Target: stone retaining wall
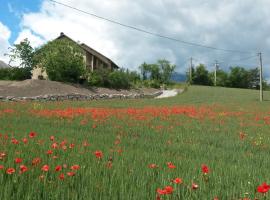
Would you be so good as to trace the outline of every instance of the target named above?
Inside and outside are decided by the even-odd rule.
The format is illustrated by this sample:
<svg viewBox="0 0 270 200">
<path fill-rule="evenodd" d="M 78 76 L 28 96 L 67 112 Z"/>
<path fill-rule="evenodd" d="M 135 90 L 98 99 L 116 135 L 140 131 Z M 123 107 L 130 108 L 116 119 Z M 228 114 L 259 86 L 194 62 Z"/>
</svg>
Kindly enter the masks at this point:
<svg viewBox="0 0 270 200">
<path fill-rule="evenodd" d="M 135 93 L 131 94 L 124 95 L 126 94 L 95 94 L 91 95 L 71 94 L 59 95 L 55 94 L 49 95 L 45 95 L 30 97 L 18 97 L 8 96 L 6 97 L 0 96 L 0 101 L 58 101 L 71 100 L 82 101 L 93 100 L 112 99 L 129 99 L 148 98 L 154 98 L 162 94 L 162 91 L 160 91 L 150 94 L 139 94 Z"/>
</svg>

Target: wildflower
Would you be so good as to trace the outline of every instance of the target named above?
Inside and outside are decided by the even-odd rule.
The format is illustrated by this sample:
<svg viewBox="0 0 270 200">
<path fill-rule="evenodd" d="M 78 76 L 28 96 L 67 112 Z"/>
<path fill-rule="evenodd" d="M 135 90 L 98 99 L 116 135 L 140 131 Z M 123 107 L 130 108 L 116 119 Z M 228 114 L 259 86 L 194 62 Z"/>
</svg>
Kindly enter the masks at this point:
<svg viewBox="0 0 270 200">
<path fill-rule="evenodd" d="M 207 165 L 203 164 L 201 168 L 203 173 L 205 174 L 205 175 L 209 173 L 209 169 Z"/>
<path fill-rule="evenodd" d="M 15 169 L 13 168 L 8 168 L 6 171 L 7 174 L 11 174 L 15 173 Z"/>
<path fill-rule="evenodd" d="M 67 172 L 67 175 L 70 176 L 70 177 L 75 175 L 75 173 L 73 172 Z"/>
<path fill-rule="evenodd" d="M 62 170 L 62 166 L 60 165 L 59 165 L 55 167 L 55 171 L 61 171 Z"/>
<path fill-rule="evenodd" d="M 11 142 L 14 144 L 19 144 L 19 141 L 17 139 L 13 138 L 12 137 Z"/>
<path fill-rule="evenodd" d="M 48 150 L 47 153 L 47 155 L 49 155 L 53 154 L 53 151 L 52 150 Z"/>
<path fill-rule="evenodd" d="M 63 173 L 59 175 L 59 179 L 62 180 L 64 180 L 65 176 Z"/>
<path fill-rule="evenodd" d="M 192 189 L 194 190 L 198 189 L 199 186 L 195 183 L 192 183 Z"/>
<path fill-rule="evenodd" d="M 153 164 L 149 164 L 148 167 L 152 169 L 154 168 L 158 168 L 158 166 L 157 165 L 152 163 Z"/>
<path fill-rule="evenodd" d="M 28 143 L 28 139 L 27 138 L 23 138 L 22 140 L 24 144 L 27 144 Z"/>
<path fill-rule="evenodd" d="M 32 161 L 32 165 L 35 166 L 41 163 L 41 158 L 34 158 Z"/>
<path fill-rule="evenodd" d="M 167 186 L 163 189 L 158 188 L 157 191 L 158 194 L 161 195 L 171 194 L 173 191 L 173 187 L 171 186 Z"/>
<path fill-rule="evenodd" d="M 30 132 L 29 134 L 29 138 L 33 138 L 37 136 L 38 135 L 34 132 Z"/>
<path fill-rule="evenodd" d="M 104 156 L 103 155 L 102 151 L 97 150 L 97 151 L 94 152 L 94 153 L 96 157 L 96 158 L 100 159 Z"/>
<path fill-rule="evenodd" d="M 22 158 L 15 158 L 15 163 L 18 164 L 22 162 L 23 161 Z"/>
<path fill-rule="evenodd" d="M 59 146 L 58 145 L 57 143 L 53 143 L 51 146 L 51 148 L 55 149 Z"/>
<path fill-rule="evenodd" d="M 175 178 L 175 179 L 171 181 L 176 184 L 181 184 L 182 183 L 182 179 L 180 178 Z"/>
<path fill-rule="evenodd" d="M 2 165 L 0 165 L 0 170 L 4 169 L 4 166 Z"/>
<path fill-rule="evenodd" d="M 263 184 L 257 187 L 257 192 L 262 193 L 267 193 L 269 191 L 270 187 L 270 185 L 268 185 L 264 182 L 265 183 L 261 183 Z"/>
<path fill-rule="evenodd" d="M 45 165 L 40 169 L 45 172 L 49 171 L 49 166 L 47 165 Z"/>
<path fill-rule="evenodd" d="M 168 168 L 173 169 L 177 168 L 176 167 L 172 162 L 168 162 L 167 164 Z"/>
<path fill-rule="evenodd" d="M 50 140 L 53 141 L 55 140 L 55 137 L 54 136 L 50 136 Z"/>
<path fill-rule="evenodd" d="M 27 171 L 29 169 L 24 165 L 20 165 L 20 174 L 21 174 Z"/>
<path fill-rule="evenodd" d="M 74 165 L 69 168 L 72 170 L 76 170 L 80 169 L 80 166 L 78 165 Z"/>
</svg>

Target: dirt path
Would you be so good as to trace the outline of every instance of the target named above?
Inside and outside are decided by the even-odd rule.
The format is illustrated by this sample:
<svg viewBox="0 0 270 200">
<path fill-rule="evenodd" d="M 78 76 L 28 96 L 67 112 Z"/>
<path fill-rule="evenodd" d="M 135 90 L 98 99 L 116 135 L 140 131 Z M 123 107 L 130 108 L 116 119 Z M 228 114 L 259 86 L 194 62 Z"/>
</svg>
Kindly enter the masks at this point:
<svg viewBox="0 0 270 200">
<path fill-rule="evenodd" d="M 183 92 L 185 90 L 181 89 L 175 89 L 171 90 L 165 90 L 161 91 L 164 92 L 160 95 L 156 97 L 157 99 L 162 98 L 166 98 L 176 96 L 178 94 Z"/>
</svg>

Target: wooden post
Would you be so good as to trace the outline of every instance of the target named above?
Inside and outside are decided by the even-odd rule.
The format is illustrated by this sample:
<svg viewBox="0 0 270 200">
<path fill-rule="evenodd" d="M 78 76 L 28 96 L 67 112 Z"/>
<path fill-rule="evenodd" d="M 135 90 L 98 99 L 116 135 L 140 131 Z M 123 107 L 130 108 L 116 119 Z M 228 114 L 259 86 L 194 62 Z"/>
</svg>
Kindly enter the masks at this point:
<svg viewBox="0 0 270 200">
<path fill-rule="evenodd" d="M 262 67 L 263 69 L 262 64 L 262 53 L 260 53 L 262 52 L 258 53 L 260 66 L 260 100 L 262 103 L 263 99 L 263 87 L 262 89 L 263 85 L 263 74 Z"/>
</svg>

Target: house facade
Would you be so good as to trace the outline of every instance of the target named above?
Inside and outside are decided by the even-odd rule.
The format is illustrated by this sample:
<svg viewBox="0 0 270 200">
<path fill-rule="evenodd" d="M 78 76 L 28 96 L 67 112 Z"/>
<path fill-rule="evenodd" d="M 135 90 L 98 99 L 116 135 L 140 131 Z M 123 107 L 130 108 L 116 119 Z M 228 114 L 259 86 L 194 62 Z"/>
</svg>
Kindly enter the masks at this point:
<svg viewBox="0 0 270 200">
<path fill-rule="evenodd" d="M 79 44 L 81 43 L 76 42 L 72 39 L 63 33 L 60 33 L 60 36 L 55 39 L 56 40 L 67 39 L 77 44 L 82 50 L 84 54 L 84 61 L 86 70 L 90 72 L 101 68 L 105 69 L 114 70 L 119 68 L 119 66 L 117 65 L 111 60 L 97 51 L 87 45 L 83 43 Z M 39 67 L 35 67 L 32 71 L 32 79 L 49 79 L 45 70 Z"/>
</svg>

